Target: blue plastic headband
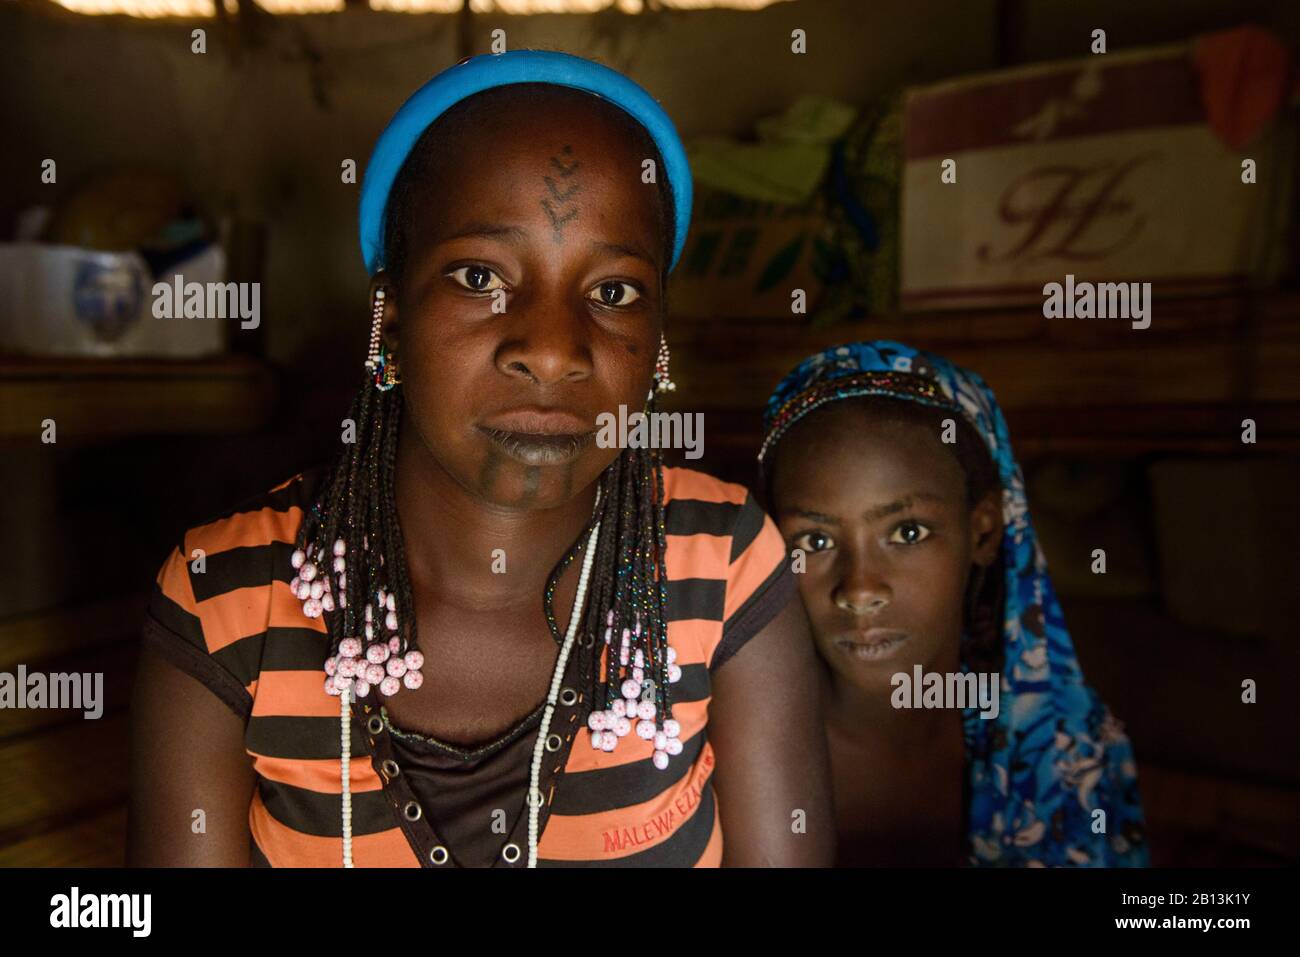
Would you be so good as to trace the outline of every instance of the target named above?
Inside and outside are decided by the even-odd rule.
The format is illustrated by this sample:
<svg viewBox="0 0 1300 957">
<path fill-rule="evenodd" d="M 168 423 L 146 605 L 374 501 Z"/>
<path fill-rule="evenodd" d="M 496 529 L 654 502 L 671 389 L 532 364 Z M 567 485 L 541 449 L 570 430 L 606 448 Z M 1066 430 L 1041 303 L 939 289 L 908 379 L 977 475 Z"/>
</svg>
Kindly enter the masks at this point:
<svg viewBox="0 0 1300 957">
<path fill-rule="evenodd" d="M 483 90 L 515 83 L 549 83 L 587 91 L 608 100 L 635 118 L 649 132 L 662 156 L 675 207 L 675 236 L 670 270 L 675 267 L 685 243 L 692 206 L 693 184 L 685 150 L 669 117 L 650 94 L 629 78 L 607 67 L 582 58 L 558 52 L 531 50 L 515 50 L 500 54 L 482 54 L 460 62 L 433 77 L 403 104 L 380 136 L 373 151 L 362 184 L 359 221 L 361 247 L 367 270 L 373 275 L 383 264 L 383 221 L 389 193 L 402 166 L 415 143 L 432 122 L 454 104 Z"/>
</svg>

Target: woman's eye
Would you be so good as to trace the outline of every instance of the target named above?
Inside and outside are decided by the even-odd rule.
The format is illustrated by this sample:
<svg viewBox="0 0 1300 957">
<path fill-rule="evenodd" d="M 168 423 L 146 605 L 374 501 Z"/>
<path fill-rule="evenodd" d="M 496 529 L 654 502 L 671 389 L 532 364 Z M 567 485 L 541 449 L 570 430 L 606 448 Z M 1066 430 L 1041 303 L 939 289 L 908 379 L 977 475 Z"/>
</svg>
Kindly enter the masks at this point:
<svg viewBox="0 0 1300 957">
<path fill-rule="evenodd" d="M 796 537 L 792 547 L 801 549 L 807 553 L 813 553 L 827 550 L 834 547 L 834 540 L 822 531 L 814 531 L 804 533 Z"/>
<path fill-rule="evenodd" d="M 901 524 L 895 528 L 891 534 L 889 541 L 894 544 L 913 545 L 923 541 L 930 536 L 931 530 L 923 524 L 913 521 L 909 521 Z"/>
<path fill-rule="evenodd" d="M 620 307 L 629 305 L 640 297 L 640 292 L 628 282 L 611 280 L 600 283 L 596 286 L 589 297 L 597 301 L 603 306 Z"/>
<path fill-rule="evenodd" d="M 504 283 L 496 273 L 488 267 L 480 265 L 472 265 L 458 268 L 447 273 L 459 283 L 472 291 L 479 292 L 491 292 L 505 287 Z"/>
</svg>

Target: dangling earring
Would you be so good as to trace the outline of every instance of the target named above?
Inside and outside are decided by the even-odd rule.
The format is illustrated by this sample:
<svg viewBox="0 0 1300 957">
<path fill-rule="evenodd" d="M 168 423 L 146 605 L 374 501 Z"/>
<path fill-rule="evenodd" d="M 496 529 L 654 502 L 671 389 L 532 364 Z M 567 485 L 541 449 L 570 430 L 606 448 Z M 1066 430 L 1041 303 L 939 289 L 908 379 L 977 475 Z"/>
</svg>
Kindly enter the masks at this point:
<svg viewBox="0 0 1300 957">
<path fill-rule="evenodd" d="M 386 296 L 385 288 L 380 287 L 375 290 L 372 307 L 372 326 L 368 354 L 365 367 L 373 373 L 375 387 L 380 391 L 388 391 L 401 382 L 394 354 L 389 350 L 382 349 L 381 338 L 381 328 Z"/>
<path fill-rule="evenodd" d="M 669 369 L 670 353 L 666 338 L 661 335 L 661 342 L 653 376 L 654 387 L 652 391 L 662 393 L 676 390 L 676 385 L 669 376 Z"/>
</svg>

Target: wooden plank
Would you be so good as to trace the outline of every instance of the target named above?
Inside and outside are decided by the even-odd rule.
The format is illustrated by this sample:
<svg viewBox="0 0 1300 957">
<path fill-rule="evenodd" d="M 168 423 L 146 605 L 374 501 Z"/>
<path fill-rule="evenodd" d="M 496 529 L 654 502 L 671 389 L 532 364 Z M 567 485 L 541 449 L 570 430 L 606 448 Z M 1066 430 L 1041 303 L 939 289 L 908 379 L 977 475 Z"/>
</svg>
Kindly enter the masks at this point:
<svg viewBox="0 0 1300 957">
<path fill-rule="evenodd" d="M 1074 366 L 1103 360 L 1140 360 L 1141 380 L 1168 377 L 1179 370 L 1168 366 L 1163 354 L 1170 345 L 1198 355 L 1226 350 L 1253 360 L 1277 355 L 1283 367 L 1300 344 L 1300 294 L 1278 294 L 1253 301 L 1238 296 L 1157 302 L 1151 329 L 1133 330 L 1126 321 L 1047 319 L 1036 309 L 1009 309 L 880 316 L 857 322 L 815 327 L 797 316 L 787 320 L 754 320 L 741 317 L 714 317 L 704 320 L 674 316 L 667 327 L 670 344 L 681 348 L 683 365 L 697 364 L 726 375 L 728 363 L 754 368 L 771 367 L 775 378 L 757 387 L 767 389 L 797 362 L 813 352 L 838 343 L 882 338 L 895 339 L 945 354 L 965 353 L 979 372 L 1000 353 L 1058 356 L 1071 360 L 1068 367 L 1053 371 L 1069 374 Z M 1292 381 L 1283 399 L 1300 399 L 1300 385 Z M 1273 346 L 1287 346 L 1279 356 Z"/>
<path fill-rule="evenodd" d="M 129 715 L 125 712 L 95 720 L 85 720 L 54 730 L 0 742 L 0 846 L 6 846 L 34 833 L 73 823 L 79 815 L 127 799 Z"/>
<path fill-rule="evenodd" d="M 1260 449 L 1300 449 L 1300 295 L 1279 293 L 1254 299 L 1238 296 L 1158 302 L 1150 330 L 1132 330 L 1125 321 L 1044 319 L 1040 310 L 1011 309 L 891 316 L 819 328 L 800 321 L 723 319 L 671 321 L 667 332 L 673 348 L 673 376 L 680 386 L 663 405 L 666 410 L 706 412 L 706 448 L 717 442 L 726 458 L 758 443 L 758 417 L 773 387 L 793 366 L 817 350 L 842 342 L 887 338 L 935 351 L 980 373 L 997 394 L 1020 450 L 1028 455 L 1056 452 L 1125 454 L 1158 450 L 1201 452 L 1239 452 L 1242 417 L 1256 418 Z"/>
<path fill-rule="evenodd" d="M 1017 455 L 1026 458 L 1052 454 L 1138 455 L 1156 451 L 1223 454 L 1254 454 L 1265 451 L 1293 451 L 1300 448 L 1300 402 L 1279 403 L 1259 402 L 1227 402 L 1217 405 L 1184 404 L 1122 407 L 1104 406 L 1081 409 L 1021 409 L 1005 412 Z M 1255 419 L 1258 439 L 1253 447 L 1241 443 L 1242 419 L 1247 417 Z"/>
<path fill-rule="evenodd" d="M 717 328 L 710 338 L 674 344 L 672 374 L 679 387 L 672 405 L 684 407 L 688 401 L 696 408 L 762 408 L 771 391 L 786 373 L 810 354 L 837 343 L 878 338 L 896 338 L 940 354 L 979 373 L 994 390 L 1003 409 L 1035 407 L 1086 407 L 1091 405 L 1198 404 L 1248 399 L 1253 391 L 1240 388 L 1242 347 L 1215 336 L 1152 335 L 1098 347 L 1084 341 L 1065 343 L 1043 339 L 992 344 L 981 342 L 942 344 L 903 329 L 841 329 L 835 337 L 821 334 L 791 341 L 767 327 L 731 326 Z M 1300 401 L 1300 376 L 1286 376 L 1271 364 L 1266 367 L 1268 394 L 1257 398 L 1277 402 Z"/>
<path fill-rule="evenodd" d="M 61 608 L 10 618 L 0 623 L 0 671 L 12 672 L 19 663 L 31 666 L 46 660 L 100 647 L 139 633 L 148 595 L 135 594 L 68 608 Z"/>
<path fill-rule="evenodd" d="M 1300 385 L 1300 324 L 1294 318 L 1300 314 L 1300 304 L 1294 304 L 1270 297 L 1265 303 L 1263 313 L 1258 322 L 1259 335 L 1255 343 L 1251 366 L 1254 377 L 1252 392 L 1261 401 L 1282 402 L 1293 396 Z"/>
<path fill-rule="evenodd" d="M 1180 405 L 1070 409 L 1039 408 L 1011 410 L 1006 413 L 1016 455 L 1023 464 L 1047 455 L 1072 455 L 1094 457 L 1131 457 L 1157 452 L 1235 455 L 1300 451 L 1300 403 L 1260 403 L 1243 408 L 1239 403 L 1214 406 Z M 758 410 L 704 409 L 703 457 L 687 461 L 679 450 L 669 450 L 664 457 L 669 464 L 702 470 L 723 479 L 754 487 L 757 479 L 756 455 L 762 436 Z M 1257 422 L 1257 444 L 1251 447 L 1241 444 L 1241 420 L 1247 414 Z"/>
<path fill-rule="evenodd" d="M 208 434 L 250 431 L 269 420 L 274 394 L 270 367 L 243 356 L 195 361 L 55 359 L 8 357 L 0 358 L 0 438 L 37 442 L 43 420 L 52 418 L 57 424 L 59 441 L 99 439 L 108 436 L 155 434 Z"/>
<path fill-rule="evenodd" d="M 1300 818 L 1294 813 L 1300 794 L 1290 789 L 1263 786 L 1142 763 L 1139 769 L 1138 784 L 1147 819 L 1155 866 L 1241 866 L 1292 863 L 1300 859 Z"/>
<path fill-rule="evenodd" d="M 103 810 L 44 833 L 27 836 L 0 848 L 0 868 L 17 867 L 121 867 L 125 865 L 125 836 L 127 821 L 127 809 L 125 803 L 118 802 Z"/>
<path fill-rule="evenodd" d="M 28 671 L 37 670 L 47 673 L 102 673 L 101 702 L 101 719 L 128 709 L 141 642 L 137 636 L 69 656 L 39 662 L 37 668 L 27 661 Z M 87 720 L 84 710 L 39 708 L 35 709 L 6 709 L 0 729 L 0 743 L 12 738 L 54 728 L 79 724 Z"/>
<path fill-rule="evenodd" d="M 43 379 L 71 379 L 82 381 L 138 379 L 203 379 L 224 378 L 242 379 L 266 370 L 262 363 L 241 355 L 228 355 L 197 359 L 116 358 L 30 356 L 0 353 L 0 376 L 22 380 Z"/>
</svg>

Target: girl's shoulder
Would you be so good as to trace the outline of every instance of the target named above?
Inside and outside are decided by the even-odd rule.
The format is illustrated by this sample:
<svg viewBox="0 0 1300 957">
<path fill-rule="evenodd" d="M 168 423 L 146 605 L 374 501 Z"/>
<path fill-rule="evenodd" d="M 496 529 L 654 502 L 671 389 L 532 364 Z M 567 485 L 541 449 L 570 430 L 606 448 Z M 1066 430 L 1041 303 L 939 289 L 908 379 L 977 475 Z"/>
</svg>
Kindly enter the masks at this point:
<svg viewBox="0 0 1300 957">
<path fill-rule="evenodd" d="M 198 601 L 205 601 L 241 588 L 268 587 L 277 579 L 290 580 L 293 568 L 288 562 L 298 530 L 313 500 L 321 470 L 314 469 L 299 473 L 268 490 L 257 494 L 218 515 L 185 530 L 160 571 L 158 581 L 159 586 L 185 584 Z M 183 571 L 186 581 L 182 583 L 172 580 Z"/>
<path fill-rule="evenodd" d="M 741 485 L 721 480 L 705 473 L 686 468 L 664 467 L 664 504 L 666 533 L 671 536 L 705 535 L 716 538 L 731 538 L 731 547 L 727 554 L 727 565 L 733 564 L 756 545 L 763 561 L 771 564 L 775 558 L 784 556 L 786 550 L 774 523 L 748 489 Z"/>
<path fill-rule="evenodd" d="M 691 468 L 676 466 L 664 466 L 665 498 L 668 502 L 678 498 L 739 504 L 748 496 L 748 490 L 742 485 L 724 481 L 706 473 Z"/>
<path fill-rule="evenodd" d="M 717 536 L 746 536 L 761 527 L 766 514 L 748 489 L 741 485 L 724 481 L 702 472 L 682 467 L 664 467 L 664 507 L 668 535 L 707 534 Z"/>
<path fill-rule="evenodd" d="M 279 628 L 308 633 L 315 622 L 287 611 L 301 606 L 288 591 L 293 572 L 290 559 L 296 535 L 321 478 L 321 468 L 302 472 L 210 519 L 186 529 L 159 568 L 148 603 L 143 634 L 145 643 L 210 688 L 241 717 L 248 717 L 266 650 L 268 633 Z"/>
<path fill-rule="evenodd" d="M 774 523 L 747 488 L 687 468 L 664 468 L 664 519 L 667 548 L 665 562 L 669 586 L 670 616 L 715 626 L 701 640 L 702 657 L 713 671 L 770 622 L 792 600 L 797 589 L 784 540 Z"/>
</svg>

